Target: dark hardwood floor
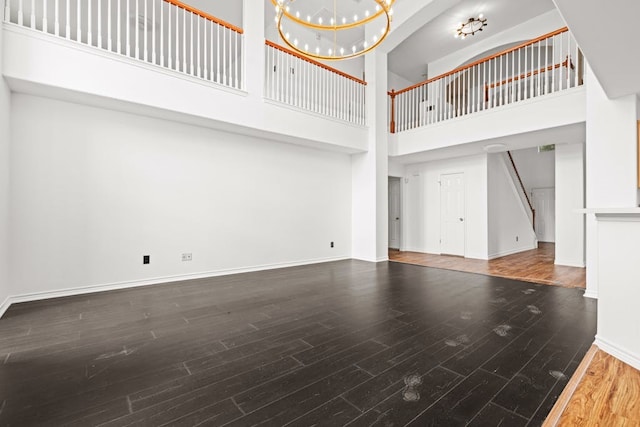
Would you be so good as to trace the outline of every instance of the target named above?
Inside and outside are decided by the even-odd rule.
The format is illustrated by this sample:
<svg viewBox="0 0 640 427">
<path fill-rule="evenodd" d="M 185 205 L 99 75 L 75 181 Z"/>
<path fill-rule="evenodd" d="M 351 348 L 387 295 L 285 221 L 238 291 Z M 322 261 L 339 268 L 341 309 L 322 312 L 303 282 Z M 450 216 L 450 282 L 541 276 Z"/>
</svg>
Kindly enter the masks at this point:
<svg viewBox="0 0 640 427">
<path fill-rule="evenodd" d="M 494 277 L 404 264 L 345 261 L 183 282 L 13 305 L 0 321 L 0 425 L 71 425 L 88 426 L 165 425 L 366 426 L 541 425 L 564 386 L 593 341 L 596 323 L 596 302 L 583 297 L 583 290 L 544 286 Z"/>
</svg>

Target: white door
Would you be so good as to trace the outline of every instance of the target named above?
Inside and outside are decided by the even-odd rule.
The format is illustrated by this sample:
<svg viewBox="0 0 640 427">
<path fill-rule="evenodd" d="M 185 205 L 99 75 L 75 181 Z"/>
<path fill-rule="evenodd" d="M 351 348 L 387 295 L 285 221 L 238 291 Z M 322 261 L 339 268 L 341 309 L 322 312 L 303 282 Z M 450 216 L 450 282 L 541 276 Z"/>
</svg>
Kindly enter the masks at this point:
<svg viewBox="0 0 640 427">
<path fill-rule="evenodd" d="M 555 188 L 541 188 L 532 190 L 532 203 L 535 210 L 535 230 L 538 241 L 543 242 L 555 242 Z"/>
<path fill-rule="evenodd" d="M 440 179 L 441 185 L 441 254 L 465 256 L 465 185 L 463 173 L 441 175 Z"/>
<path fill-rule="evenodd" d="M 389 247 L 393 249 L 400 249 L 401 218 L 401 180 L 398 178 L 389 178 Z"/>
</svg>

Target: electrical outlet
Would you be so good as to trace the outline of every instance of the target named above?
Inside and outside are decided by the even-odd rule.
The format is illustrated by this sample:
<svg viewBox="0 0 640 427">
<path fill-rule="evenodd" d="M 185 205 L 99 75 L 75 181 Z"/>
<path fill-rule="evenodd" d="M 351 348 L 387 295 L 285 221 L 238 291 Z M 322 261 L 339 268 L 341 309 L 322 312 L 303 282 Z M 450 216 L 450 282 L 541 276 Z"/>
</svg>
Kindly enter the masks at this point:
<svg viewBox="0 0 640 427">
<path fill-rule="evenodd" d="M 143 264 L 150 264 L 150 255 L 143 255 Z"/>
<path fill-rule="evenodd" d="M 334 241 L 330 242 L 330 247 L 333 248 L 334 248 L 334 242 L 332 242 Z"/>
<path fill-rule="evenodd" d="M 192 261 L 192 253 L 183 253 L 182 256 L 182 261 Z"/>
</svg>

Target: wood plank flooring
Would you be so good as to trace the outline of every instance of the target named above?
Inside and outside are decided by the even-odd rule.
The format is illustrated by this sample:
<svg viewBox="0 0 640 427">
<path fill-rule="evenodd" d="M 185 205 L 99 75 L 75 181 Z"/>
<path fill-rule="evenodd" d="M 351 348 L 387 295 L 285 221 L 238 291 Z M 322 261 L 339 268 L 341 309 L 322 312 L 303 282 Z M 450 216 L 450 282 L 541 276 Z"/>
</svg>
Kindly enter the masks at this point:
<svg viewBox="0 0 640 427">
<path fill-rule="evenodd" d="M 481 260 L 452 256 L 389 250 L 389 259 L 393 261 L 481 274 L 543 284 L 586 289 L 586 270 L 582 268 L 554 265 L 555 255 L 555 244 L 541 242 L 538 249 L 523 252 L 491 260 Z"/>
<path fill-rule="evenodd" d="M 399 263 L 369 263 L 351 260 L 197 280 L 12 305 L 0 322 L 0 425 L 25 426 L 35 425 L 122 426 L 132 425 L 327 426 L 430 426 L 540 425 L 595 337 L 596 303 L 583 297 L 583 291 Z"/>
<path fill-rule="evenodd" d="M 545 423 L 545 427 L 564 426 L 640 426 L 640 372 L 632 367 L 593 346 L 590 351 L 592 357 L 581 377 L 577 378 L 578 383 L 573 394 L 567 397 L 566 406 L 562 408 L 554 407 L 554 411 L 558 410 L 558 416 L 550 416 Z"/>
</svg>

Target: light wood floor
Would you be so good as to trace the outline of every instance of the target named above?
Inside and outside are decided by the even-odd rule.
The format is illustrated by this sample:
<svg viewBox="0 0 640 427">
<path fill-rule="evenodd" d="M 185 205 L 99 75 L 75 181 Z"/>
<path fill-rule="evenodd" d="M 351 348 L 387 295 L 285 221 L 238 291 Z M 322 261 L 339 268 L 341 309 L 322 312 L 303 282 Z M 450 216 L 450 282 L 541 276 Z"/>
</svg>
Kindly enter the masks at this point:
<svg viewBox="0 0 640 427">
<path fill-rule="evenodd" d="M 574 288 L 586 288 L 586 270 L 581 268 L 554 265 L 555 253 L 555 243 L 539 243 L 539 248 L 487 261 L 453 256 L 428 254 L 415 252 L 403 252 L 395 250 L 389 250 L 389 259 L 393 261 L 426 266 L 488 275 L 537 283 Z"/>
<path fill-rule="evenodd" d="M 640 426 L 640 372 L 630 366 L 600 350 L 593 345 L 554 407 L 546 421 L 543 427 L 569 426 Z"/>
</svg>

